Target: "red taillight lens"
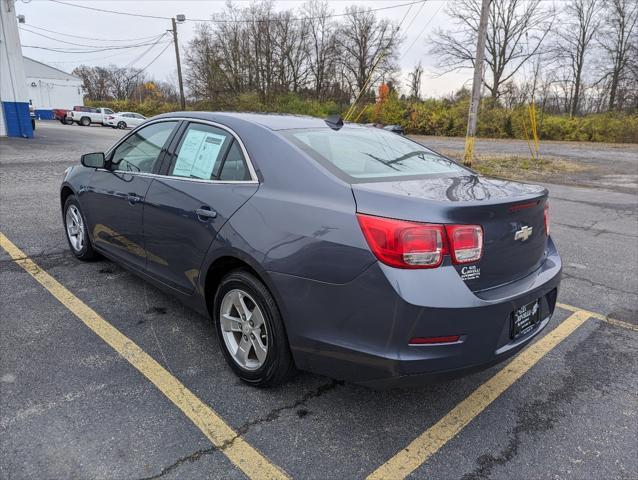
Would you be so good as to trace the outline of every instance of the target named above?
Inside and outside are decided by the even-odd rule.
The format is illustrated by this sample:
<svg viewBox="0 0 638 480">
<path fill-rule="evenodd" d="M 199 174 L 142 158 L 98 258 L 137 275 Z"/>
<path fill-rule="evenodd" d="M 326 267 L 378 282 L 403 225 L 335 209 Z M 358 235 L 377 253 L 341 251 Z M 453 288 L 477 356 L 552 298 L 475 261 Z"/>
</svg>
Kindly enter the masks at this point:
<svg viewBox="0 0 638 480">
<path fill-rule="evenodd" d="M 438 267 L 442 262 L 446 250 L 445 231 L 442 225 L 419 223 L 360 214 L 356 214 L 363 233 L 372 251 L 379 260 L 388 265 L 399 268 L 431 268 Z"/>
<path fill-rule="evenodd" d="M 111 115 L 110 115 L 106 117 L 108 118 L 106 119 L 111 120 L 115 118 L 115 117 Z"/>
<path fill-rule="evenodd" d="M 450 250 L 452 257 L 453 263 L 468 263 L 477 261 L 482 257 L 483 239 L 483 232 L 481 227 L 476 225 L 446 225 L 447 234 L 450 245 Z"/>
<path fill-rule="evenodd" d="M 545 232 L 548 237 L 550 234 L 550 225 L 549 206 L 549 202 L 546 202 L 544 208 L 544 218 Z"/>
<path fill-rule="evenodd" d="M 378 260 L 388 265 L 399 268 L 435 268 L 442 264 L 444 255 L 451 252 L 452 260 L 456 264 L 475 262 L 481 258 L 483 246 L 483 231 L 481 227 L 476 225 L 447 225 L 420 223 L 361 214 L 357 214 L 358 221 L 370 248 Z"/>
</svg>

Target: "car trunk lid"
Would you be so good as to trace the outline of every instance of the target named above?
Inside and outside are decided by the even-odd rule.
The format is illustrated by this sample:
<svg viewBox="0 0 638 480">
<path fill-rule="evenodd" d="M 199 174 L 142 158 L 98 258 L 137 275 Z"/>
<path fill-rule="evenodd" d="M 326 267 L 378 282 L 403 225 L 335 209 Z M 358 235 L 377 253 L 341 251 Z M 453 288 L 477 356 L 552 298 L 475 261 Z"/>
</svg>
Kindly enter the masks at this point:
<svg viewBox="0 0 638 480">
<path fill-rule="evenodd" d="M 484 240 L 482 258 L 476 262 L 453 266 L 471 290 L 478 291 L 515 281 L 529 274 L 538 268 L 544 260 L 547 241 L 545 230 L 544 210 L 547 199 L 547 190 L 540 186 L 481 177 L 476 175 L 454 176 L 439 175 L 415 180 L 387 181 L 351 184 L 358 212 L 378 216 L 430 223 L 480 225 L 483 229 Z"/>
</svg>

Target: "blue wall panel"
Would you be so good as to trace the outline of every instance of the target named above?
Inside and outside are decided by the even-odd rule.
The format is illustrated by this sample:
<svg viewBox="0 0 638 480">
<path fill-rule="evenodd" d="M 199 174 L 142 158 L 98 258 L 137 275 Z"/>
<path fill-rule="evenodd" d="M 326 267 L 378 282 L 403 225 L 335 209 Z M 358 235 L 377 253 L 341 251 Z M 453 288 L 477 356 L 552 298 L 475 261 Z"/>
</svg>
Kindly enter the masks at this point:
<svg viewBox="0 0 638 480">
<path fill-rule="evenodd" d="M 8 137 L 22 137 L 29 138 L 33 137 L 33 128 L 32 130 L 29 108 L 29 104 L 26 102 L 2 102 L 5 119 L 5 124 Z"/>
<path fill-rule="evenodd" d="M 51 109 L 35 109 L 35 114 L 37 119 L 44 120 L 53 120 L 54 118 L 53 110 Z"/>
</svg>

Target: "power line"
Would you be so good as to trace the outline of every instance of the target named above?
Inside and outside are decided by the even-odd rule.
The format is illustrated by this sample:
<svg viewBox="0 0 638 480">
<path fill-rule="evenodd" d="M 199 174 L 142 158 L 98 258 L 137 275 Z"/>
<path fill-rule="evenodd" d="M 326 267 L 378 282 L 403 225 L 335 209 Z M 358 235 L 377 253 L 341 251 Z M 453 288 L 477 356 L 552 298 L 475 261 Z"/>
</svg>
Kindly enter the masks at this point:
<svg viewBox="0 0 638 480">
<path fill-rule="evenodd" d="M 426 30 L 429 25 L 438 13 L 441 8 L 443 4 L 444 3 L 440 3 L 436 10 L 426 23 L 424 25 L 422 29 L 411 44 L 410 45 L 403 53 L 401 57 L 402 59 L 408 53 L 417 42 Z"/>
<path fill-rule="evenodd" d="M 22 45 L 23 48 L 31 48 L 52 51 L 60 53 L 78 54 L 87 53 L 94 53 L 113 50 L 121 50 L 125 49 L 136 48 L 142 46 L 154 45 L 156 43 L 152 42 L 150 43 L 146 43 L 134 45 L 111 47 L 90 50 L 68 49 L 64 50 L 64 49 L 53 48 L 34 45 Z"/>
<path fill-rule="evenodd" d="M 151 60 L 146 66 L 141 69 L 134 75 L 128 78 L 130 80 L 137 77 L 138 76 L 151 66 L 168 48 L 172 43 L 173 42 L 170 42 L 166 44 L 166 45 L 158 55 Z"/>
<path fill-rule="evenodd" d="M 75 46 L 93 48 L 106 48 L 101 45 L 92 45 L 70 42 L 53 37 L 37 32 L 29 30 L 24 27 L 17 27 L 21 30 L 38 36 L 52 40 L 57 42 Z M 160 38 L 165 35 L 165 31 L 159 35 L 150 38 L 155 39 Z M 117 45 L 113 47 L 118 47 Z"/>
<path fill-rule="evenodd" d="M 363 13 L 381 11 L 414 5 L 422 2 L 424 0 L 415 0 L 410 2 L 388 6 L 342 13 L 328 15 L 324 17 L 293 17 L 288 20 L 293 21 L 304 21 L 315 20 L 323 18 L 332 18 L 348 16 L 354 13 Z M 135 17 L 155 19 L 169 20 L 173 17 L 167 17 L 134 13 L 111 10 L 77 4 L 68 3 L 60 0 L 48 0 L 52 2 L 67 6 L 101 12 Z M 187 18 L 186 21 L 195 22 L 226 23 L 251 23 L 255 20 L 247 19 L 210 19 Z M 273 21 L 278 19 L 257 19 L 258 22 Z"/>
<path fill-rule="evenodd" d="M 136 57 L 132 60 L 127 63 L 122 69 L 125 69 L 132 66 L 132 65 L 136 63 L 154 48 L 160 41 L 163 38 L 167 35 L 167 32 L 164 32 L 156 41 L 156 42 L 138 56 Z"/>
<path fill-rule="evenodd" d="M 112 42 L 130 42 L 148 40 L 153 39 L 157 37 L 157 35 L 143 37 L 123 39 L 110 39 L 91 37 L 76 35 L 65 32 L 59 32 L 31 24 L 27 24 L 27 27 L 59 35 L 87 40 L 101 41 Z"/>
</svg>

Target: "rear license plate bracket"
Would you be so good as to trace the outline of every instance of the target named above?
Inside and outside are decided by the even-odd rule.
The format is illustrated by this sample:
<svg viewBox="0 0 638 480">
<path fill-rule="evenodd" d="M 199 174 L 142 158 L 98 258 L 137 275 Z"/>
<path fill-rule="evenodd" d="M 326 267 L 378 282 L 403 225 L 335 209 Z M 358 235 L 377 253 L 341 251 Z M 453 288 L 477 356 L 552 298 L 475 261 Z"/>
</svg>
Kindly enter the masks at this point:
<svg viewBox="0 0 638 480">
<path fill-rule="evenodd" d="M 530 332 L 540 321 L 540 301 L 538 299 L 520 307 L 511 313 L 510 336 L 511 339 L 516 339 Z"/>
</svg>

